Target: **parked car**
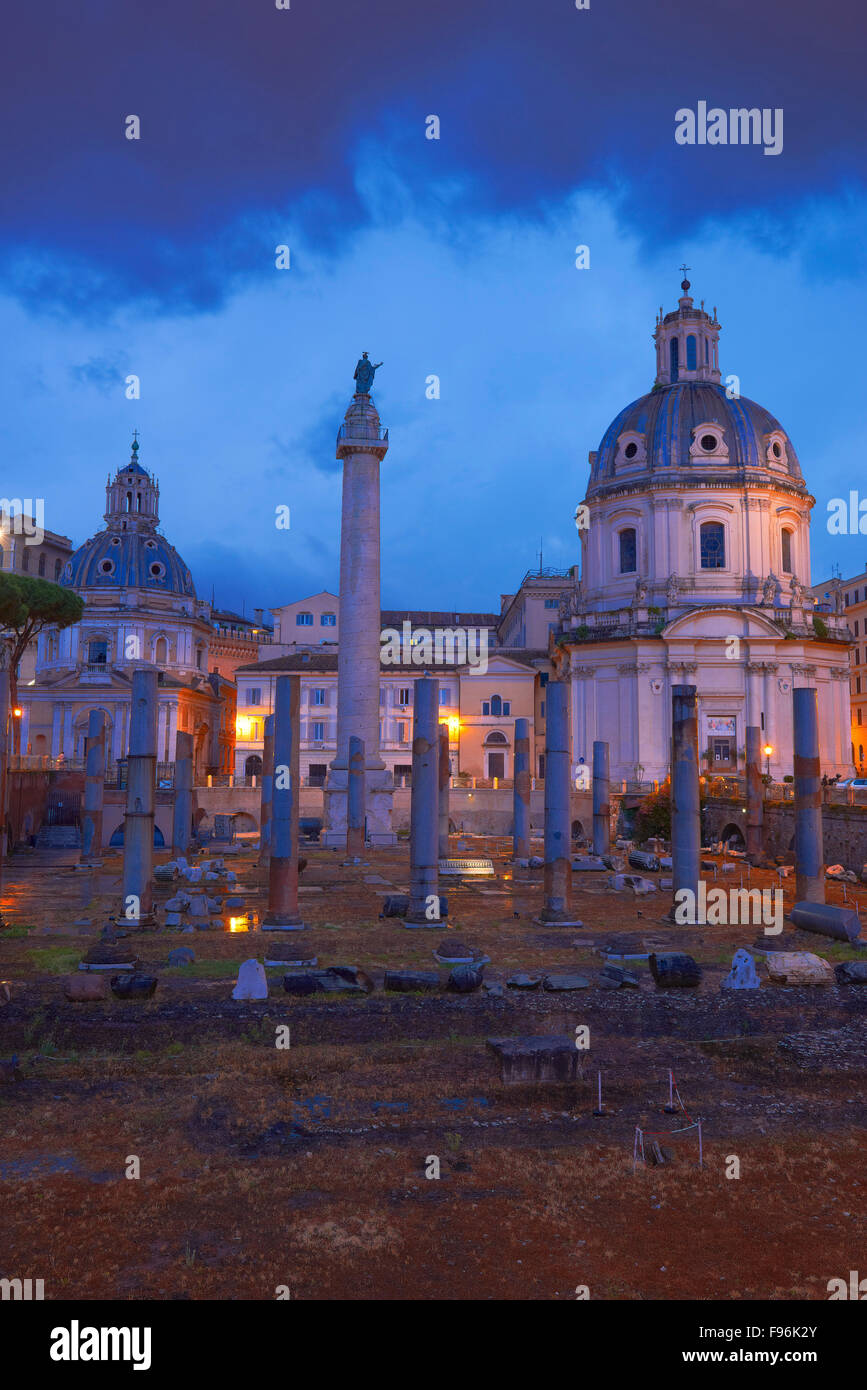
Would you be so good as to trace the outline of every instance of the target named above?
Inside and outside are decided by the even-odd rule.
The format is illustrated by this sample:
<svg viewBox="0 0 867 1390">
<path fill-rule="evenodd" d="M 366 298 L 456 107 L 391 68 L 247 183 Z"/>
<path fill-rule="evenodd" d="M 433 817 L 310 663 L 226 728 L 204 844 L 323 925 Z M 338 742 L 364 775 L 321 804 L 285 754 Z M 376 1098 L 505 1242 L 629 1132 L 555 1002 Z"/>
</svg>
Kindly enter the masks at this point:
<svg viewBox="0 0 867 1390">
<path fill-rule="evenodd" d="M 867 793 L 867 777 L 854 777 L 841 780 L 834 784 L 837 788 L 844 789 L 852 789 L 859 792 Z"/>
</svg>

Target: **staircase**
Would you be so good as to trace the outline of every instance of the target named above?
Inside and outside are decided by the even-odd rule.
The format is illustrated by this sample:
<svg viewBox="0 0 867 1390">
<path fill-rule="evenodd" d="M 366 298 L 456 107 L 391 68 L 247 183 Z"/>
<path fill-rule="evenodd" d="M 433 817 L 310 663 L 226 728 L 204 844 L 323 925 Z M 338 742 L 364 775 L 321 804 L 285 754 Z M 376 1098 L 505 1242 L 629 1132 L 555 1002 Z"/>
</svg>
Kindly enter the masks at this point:
<svg viewBox="0 0 867 1390">
<path fill-rule="evenodd" d="M 36 841 L 36 849 L 79 848 L 81 842 L 80 831 L 76 826 L 66 825 L 57 825 L 53 826 L 44 826 L 39 830 Z"/>
</svg>

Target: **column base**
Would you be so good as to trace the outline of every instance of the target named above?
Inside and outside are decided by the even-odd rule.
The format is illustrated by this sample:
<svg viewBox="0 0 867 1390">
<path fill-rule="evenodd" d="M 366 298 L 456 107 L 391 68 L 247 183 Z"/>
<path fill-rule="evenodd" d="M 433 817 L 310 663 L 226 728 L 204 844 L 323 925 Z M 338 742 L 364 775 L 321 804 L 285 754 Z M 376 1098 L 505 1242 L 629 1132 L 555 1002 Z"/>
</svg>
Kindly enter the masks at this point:
<svg viewBox="0 0 867 1390">
<path fill-rule="evenodd" d="M 79 872 L 103 867 L 104 861 L 96 859 L 82 861 L 72 867 L 75 872 Z"/>
<path fill-rule="evenodd" d="M 306 930 L 306 925 L 297 915 L 271 912 L 265 914 L 260 925 L 260 931 L 301 931 Z"/>
</svg>

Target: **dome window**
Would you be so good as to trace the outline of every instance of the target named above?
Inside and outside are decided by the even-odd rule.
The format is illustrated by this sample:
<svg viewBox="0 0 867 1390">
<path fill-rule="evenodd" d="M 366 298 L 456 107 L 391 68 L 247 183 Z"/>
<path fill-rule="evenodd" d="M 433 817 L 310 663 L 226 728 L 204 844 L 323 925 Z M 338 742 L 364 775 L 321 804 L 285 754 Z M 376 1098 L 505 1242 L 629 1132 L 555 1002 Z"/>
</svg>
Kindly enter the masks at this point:
<svg viewBox="0 0 867 1390">
<path fill-rule="evenodd" d="M 718 443 L 717 436 L 706 434 L 701 437 L 700 443 L 701 447 L 705 452 L 712 453 L 717 449 Z"/>
<path fill-rule="evenodd" d="M 719 522 L 704 522 L 700 528 L 700 568 L 705 569 L 721 569 L 725 567 L 725 532 L 723 524 Z"/>
<path fill-rule="evenodd" d="M 638 445 L 633 441 L 626 445 L 624 452 L 624 456 L 628 459 L 634 459 L 638 452 Z"/>
<path fill-rule="evenodd" d="M 165 567 L 161 562 L 155 561 L 149 565 L 149 572 L 151 576 L 156 579 L 160 579 L 164 577 L 166 572 Z"/>
<path fill-rule="evenodd" d="M 697 342 L 695 334 L 688 334 L 686 341 L 686 369 L 694 372 L 697 368 Z"/>
<path fill-rule="evenodd" d="M 107 558 L 100 561 L 99 566 L 99 573 L 107 576 L 113 574 L 115 570 L 115 565 L 113 561 Z"/>
<path fill-rule="evenodd" d="M 146 540 L 145 543 L 146 548 L 151 549 L 155 549 L 157 548 L 155 540 Z"/>
<path fill-rule="evenodd" d="M 620 531 L 619 536 L 619 557 L 621 574 L 634 573 L 637 568 L 637 536 L 636 529 L 631 526 Z"/>
<path fill-rule="evenodd" d="M 116 536 L 111 539 L 110 546 L 116 546 L 120 545 L 121 541 L 120 542 L 120 537 Z"/>
<path fill-rule="evenodd" d="M 792 532 L 788 529 L 783 529 L 781 533 L 781 557 L 782 563 L 781 567 L 784 574 L 793 574 L 792 559 Z"/>
</svg>

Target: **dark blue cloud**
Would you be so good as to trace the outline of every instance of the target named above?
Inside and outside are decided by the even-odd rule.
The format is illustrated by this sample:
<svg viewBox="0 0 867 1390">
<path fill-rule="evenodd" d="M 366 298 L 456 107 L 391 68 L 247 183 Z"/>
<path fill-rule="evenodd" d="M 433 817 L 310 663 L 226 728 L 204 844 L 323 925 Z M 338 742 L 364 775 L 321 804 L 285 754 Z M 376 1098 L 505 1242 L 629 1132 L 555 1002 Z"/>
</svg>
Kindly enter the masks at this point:
<svg viewBox="0 0 867 1390">
<path fill-rule="evenodd" d="M 801 196 L 864 182 L 862 10 L 857 0 L 744 0 L 698 6 L 662 0 L 595 0 L 590 10 L 577 12 L 568 0 L 439 0 L 433 5 L 396 0 L 293 0 L 291 10 L 234 0 L 153 0 L 144 8 L 127 0 L 17 6 L 6 20 L 6 53 L 0 86 L 3 261 L 20 294 L 43 309 L 56 303 L 101 312 L 114 301 L 140 296 L 207 311 L 218 305 L 235 279 L 265 274 L 274 246 L 259 234 L 283 220 L 322 251 L 337 253 L 369 214 L 353 183 L 356 154 L 366 139 L 388 148 L 396 173 L 415 198 L 436 198 L 435 184 L 463 178 L 463 211 L 529 209 L 580 184 L 625 188 L 624 213 L 648 244 L 689 234 L 703 219 L 761 206 L 783 219 Z M 681 148 L 674 143 L 674 112 L 703 100 L 719 106 L 783 107 L 785 151 L 768 158 L 757 148 Z M 433 112 L 442 119 L 441 141 L 424 140 L 424 117 Z M 124 139 L 124 118 L 132 112 L 142 119 L 141 141 Z M 851 259 L 858 237 L 839 251 Z"/>
</svg>

